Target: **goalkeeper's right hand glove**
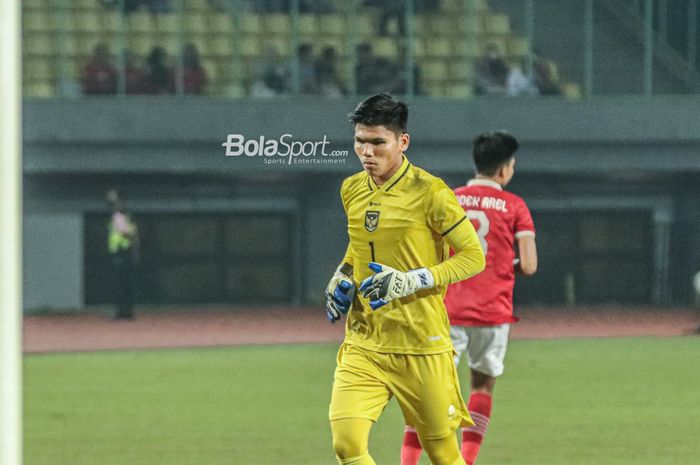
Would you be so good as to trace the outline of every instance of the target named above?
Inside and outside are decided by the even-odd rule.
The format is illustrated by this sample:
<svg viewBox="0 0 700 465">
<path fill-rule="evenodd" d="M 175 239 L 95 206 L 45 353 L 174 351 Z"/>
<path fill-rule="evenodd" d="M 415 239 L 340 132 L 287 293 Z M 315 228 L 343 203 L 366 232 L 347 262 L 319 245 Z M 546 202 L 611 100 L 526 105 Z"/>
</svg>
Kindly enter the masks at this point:
<svg viewBox="0 0 700 465">
<path fill-rule="evenodd" d="M 329 282 L 325 292 L 326 300 L 326 308 L 327 318 L 332 324 L 337 321 L 351 309 L 355 294 L 355 285 L 351 277 L 352 269 L 349 265 L 341 265 Z"/>
</svg>

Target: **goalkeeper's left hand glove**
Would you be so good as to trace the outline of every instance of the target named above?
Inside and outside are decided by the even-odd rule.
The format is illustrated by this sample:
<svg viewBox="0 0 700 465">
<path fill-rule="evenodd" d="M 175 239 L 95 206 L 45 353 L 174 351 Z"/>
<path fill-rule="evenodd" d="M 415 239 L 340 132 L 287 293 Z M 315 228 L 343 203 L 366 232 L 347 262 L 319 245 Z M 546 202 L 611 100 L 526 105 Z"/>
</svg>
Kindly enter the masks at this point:
<svg viewBox="0 0 700 465">
<path fill-rule="evenodd" d="M 369 262 L 370 269 L 376 273 L 363 281 L 359 289 L 363 294 L 364 297 L 370 300 L 370 307 L 374 310 L 385 305 L 393 300 L 408 296 L 413 294 L 420 289 L 430 288 L 434 287 L 434 279 L 432 274 L 427 268 L 423 268 L 402 272 L 388 266 L 373 262 Z"/>
</svg>

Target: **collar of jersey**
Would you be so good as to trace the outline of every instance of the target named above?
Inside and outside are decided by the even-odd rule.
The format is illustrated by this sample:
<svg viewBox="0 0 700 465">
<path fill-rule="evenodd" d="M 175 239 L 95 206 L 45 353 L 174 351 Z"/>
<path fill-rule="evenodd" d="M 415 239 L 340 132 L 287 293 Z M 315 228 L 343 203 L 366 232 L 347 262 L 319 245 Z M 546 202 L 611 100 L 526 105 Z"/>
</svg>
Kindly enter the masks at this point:
<svg viewBox="0 0 700 465">
<path fill-rule="evenodd" d="M 493 188 L 498 190 L 502 190 L 502 186 L 496 182 L 491 180 L 485 179 L 471 179 L 473 180 L 468 181 L 467 186 L 484 186 Z"/>
<path fill-rule="evenodd" d="M 378 186 L 369 174 L 367 174 L 368 179 L 367 183 L 370 191 L 380 190 L 384 190 L 386 192 L 393 188 L 404 176 L 407 172 L 411 165 L 405 155 L 402 155 L 403 160 L 401 165 L 394 175 L 381 186 Z"/>
</svg>

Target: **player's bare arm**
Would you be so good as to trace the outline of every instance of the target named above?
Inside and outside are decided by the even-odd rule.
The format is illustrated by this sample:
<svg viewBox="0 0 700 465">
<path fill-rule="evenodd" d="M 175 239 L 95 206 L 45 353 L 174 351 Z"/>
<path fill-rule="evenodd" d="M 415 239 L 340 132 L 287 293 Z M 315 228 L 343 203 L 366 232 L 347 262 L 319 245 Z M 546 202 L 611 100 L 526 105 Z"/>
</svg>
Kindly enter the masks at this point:
<svg viewBox="0 0 700 465">
<path fill-rule="evenodd" d="M 527 276 L 531 276 L 536 273 L 538 264 L 535 237 L 534 235 L 527 235 L 516 238 L 519 252 L 519 259 L 515 266 L 515 269 L 517 273 Z"/>
</svg>

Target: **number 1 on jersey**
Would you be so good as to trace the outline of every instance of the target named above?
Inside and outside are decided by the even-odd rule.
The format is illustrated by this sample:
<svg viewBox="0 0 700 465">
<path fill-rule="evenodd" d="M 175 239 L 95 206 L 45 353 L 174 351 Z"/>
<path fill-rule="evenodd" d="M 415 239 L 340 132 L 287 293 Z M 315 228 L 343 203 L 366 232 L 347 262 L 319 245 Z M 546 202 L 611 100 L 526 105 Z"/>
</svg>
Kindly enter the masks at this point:
<svg viewBox="0 0 700 465">
<path fill-rule="evenodd" d="M 369 243 L 371 254 L 371 261 L 376 262 L 375 255 L 374 241 L 370 241 Z"/>
<path fill-rule="evenodd" d="M 481 244 L 483 251 L 484 255 L 486 255 L 488 251 L 488 244 L 486 240 L 486 237 L 489 232 L 490 222 L 484 211 L 478 210 L 467 210 L 466 215 L 469 220 L 476 220 L 478 223 L 478 228 L 476 228 L 476 232 Z"/>
</svg>

